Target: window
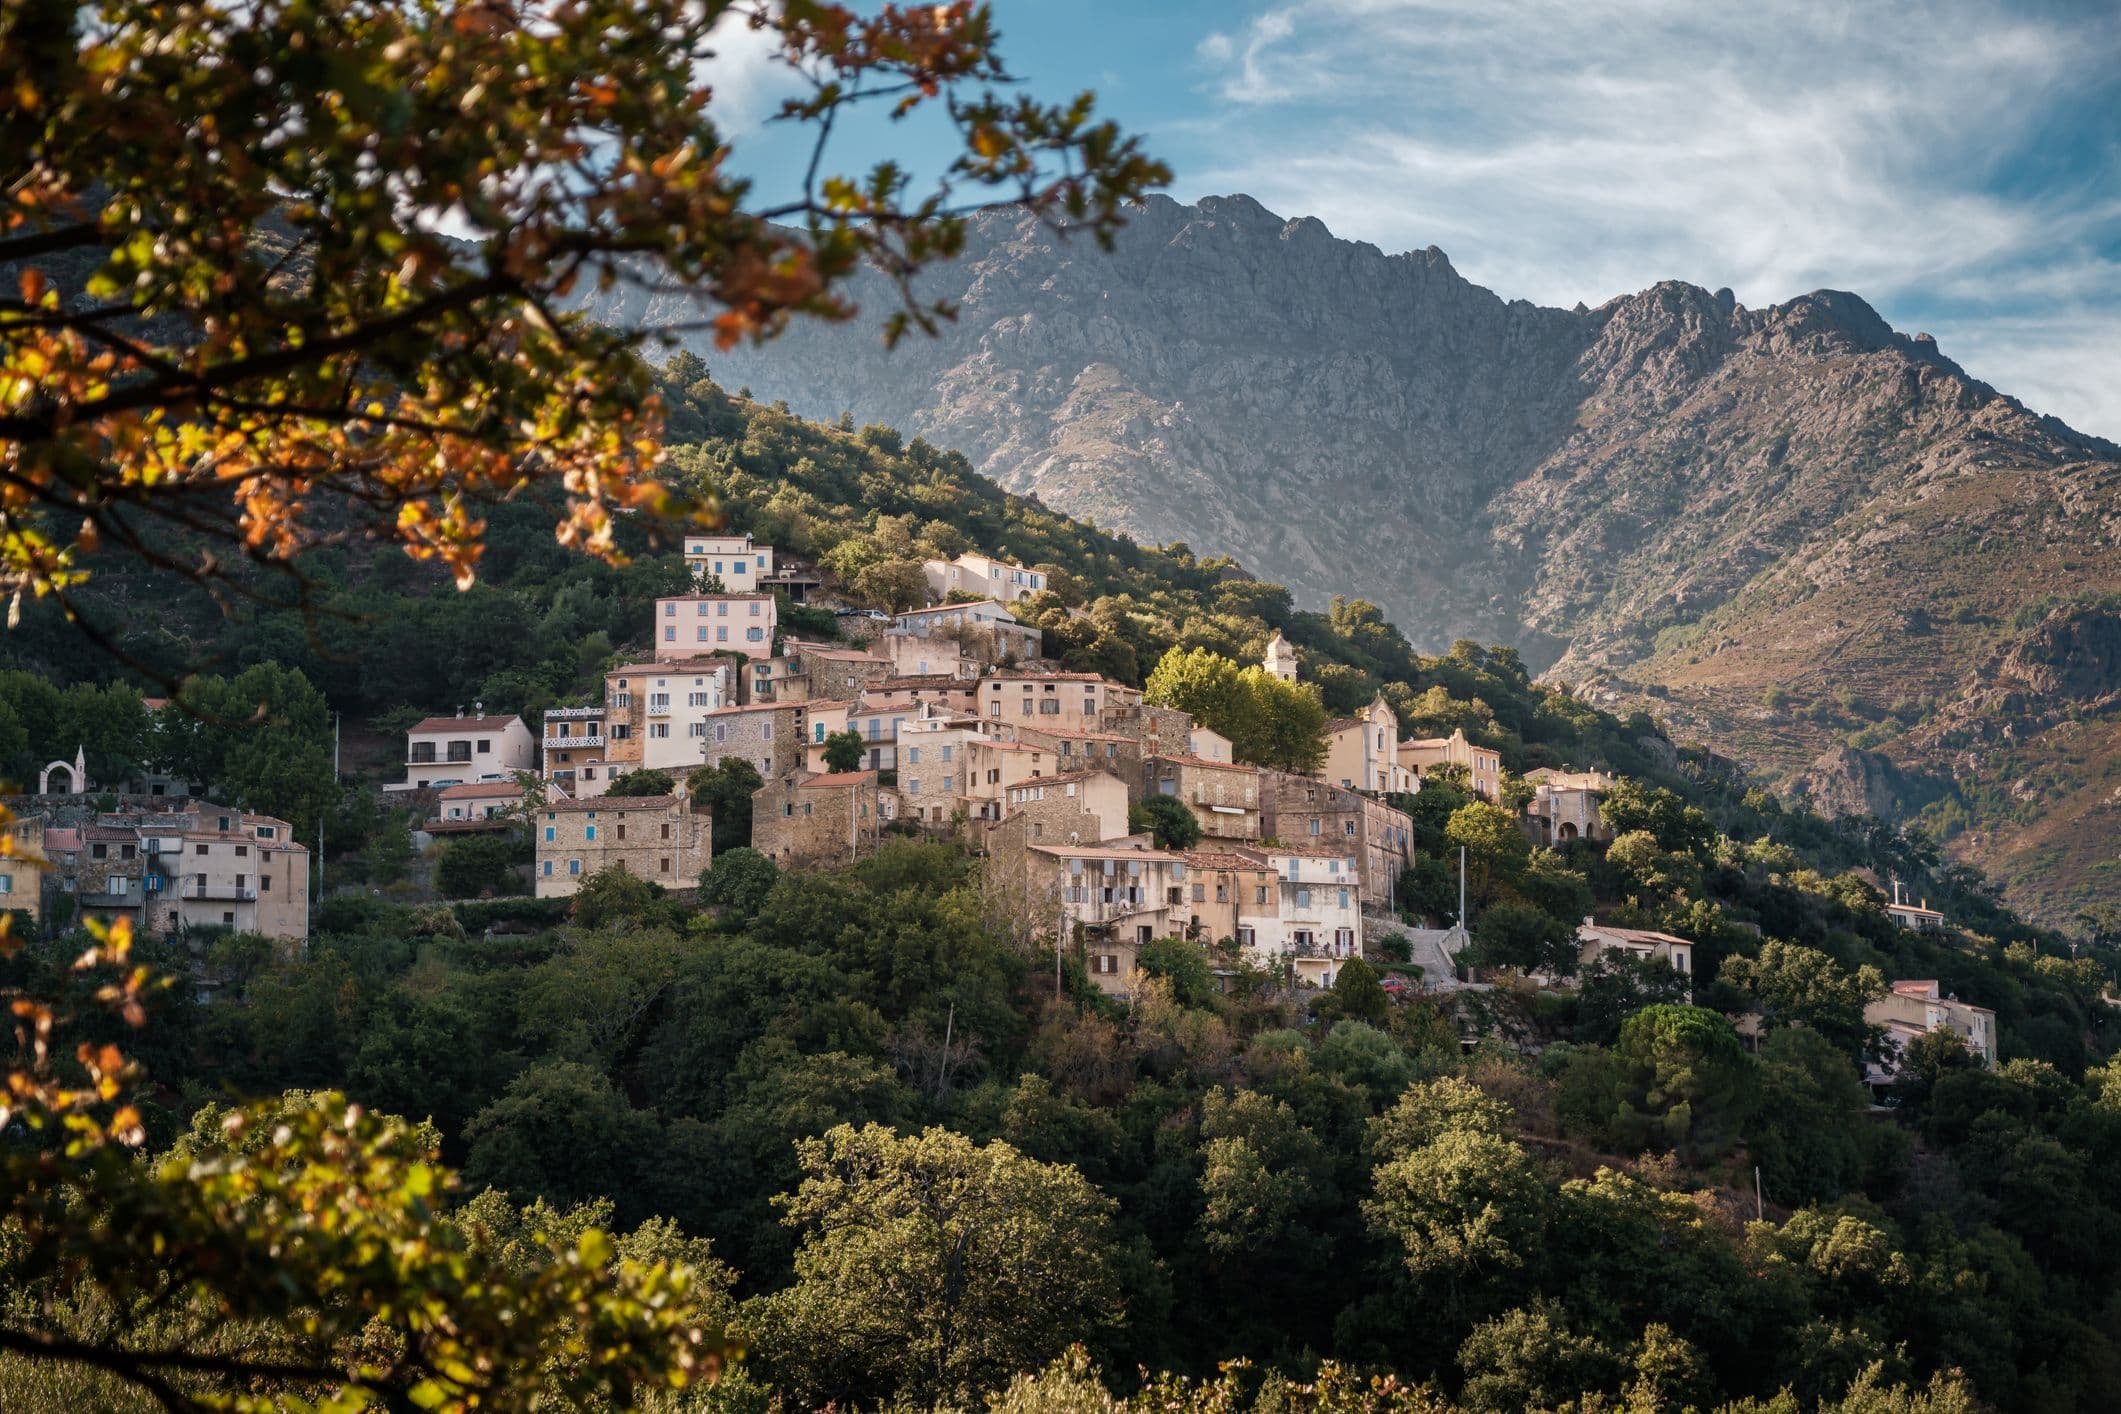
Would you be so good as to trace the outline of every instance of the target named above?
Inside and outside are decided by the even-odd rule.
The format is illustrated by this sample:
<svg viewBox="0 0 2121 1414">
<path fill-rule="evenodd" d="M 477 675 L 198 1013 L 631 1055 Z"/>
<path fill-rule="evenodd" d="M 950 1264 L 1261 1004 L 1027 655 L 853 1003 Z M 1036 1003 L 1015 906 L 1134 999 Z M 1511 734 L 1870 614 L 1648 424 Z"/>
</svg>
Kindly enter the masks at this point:
<svg viewBox="0 0 2121 1414">
<path fill-rule="evenodd" d="M 753 617 L 760 617 L 762 610 L 762 604 L 758 601 L 752 601 L 749 606 L 750 615 Z"/>
<path fill-rule="evenodd" d="M 728 603 L 725 601 L 717 602 L 716 609 L 718 617 L 728 617 Z"/>
<path fill-rule="evenodd" d="M 907 783 L 908 790 L 913 793 L 919 793 L 921 788 L 919 778 L 915 777 L 909 779 Z"/>
<path fill-rule="evenodd" d="M 1311 908 L 1311 894 L 1308 888 L 1298 888 L 1296 896 L 1297 908 L 1306 909 Z"/>
<path fill-rule="evenodd" d="M 1268 902 L 1268 889 L 1265 885 L 1260 885 L 1255 887 L 1255 902 L 1262 905 Z"/>
<path fill-rule="evenodd" d="M 1256 929 L 1250 926 L 1240 926 L 1237 931 L 1238 941 L 1241 946 L 1249 948 L 1255 944 L 1256 936 Z"/>
<path fill-rule="evenodd" d="M 195 845 L 195 856 L 204 856 L 208 854 L 208 846 L 202 843 Z"/>
<path fill-rule="evenodd" d="M 667 600 L 664 604 L 664 612 L 666 617 L 674 617 L 677 611 L 677 606 L 675 602 Z"/>
<path fill-rule="evenodd" d="M 650 724 L 650 736 L 654 739 L 668 739 L 671 734 L 670 724 L 666 722 L 657 722 Z"/>
<path fill-rule="evenodd" d="M 1350 906 L 1350 890 L 1343 888 L 1338 891 L 1338 907 L 1342 910 L 1347 910 Z"/>
<path fill-rule="evenodd" d="M 223 925 L 232 925 L 235 923 L 235 915 L 233 911 L 224 911 L 222 918 Z"/>
<path fill-rule="evenodd" d="M 547 842 L 551 842 L 555 840 L 556 832 L 553 826 L 548 825 L 544 831 L 544 838 Z"/>
<path fill-rule="evenodd" d="M 586 826 L 585 832 L 585 839 L 589 842 L 594 842 L 597 837 L 597 828 L 594 824 Z"/>
<path fill-rule="evenodd" d="M 572 859 L 568 861 L 569 875 L 579 876 L 581 870 L 581 861 L 578 859 Z"/>
<path fill-rule="evenodd" d="M 696 635 L 696 641 L 700 642 L 704 642 L 708 641 L 708 625 L 701 624 L 697 626 Z"/>
<path fill-rule="evenodd" d="M 665 625 L 664 638 L 666 642 L 675 643 L 675 628 L 671 625 Z"/>
<path fill-rule="evenodd" d="M 626 838 L 626 827 L 624 823 L 619 823 L 616 827 L 616 841 L 623 842 Z"/>
<path fill-rule="evenodd" d="M 907 760 L 908 764 L 918 764 L 920 759 L 920 748 L 917 746 L 909 746 L 907 750 Z"/>
<path fill-rule="evenodd" d="M 705 738 L 707 723 L 694 721 L 688 724 L 688 735 L 695 738 Z"/>
<path fill-rule="evenodd" d="M 91 850 L 92 858 L 97 859 L 103 859 L 108 857 L 108 844 L 99 842 L 92 844 Z M 199 846 L 199 852 L 203 854 L 205 850 L 205 846 Z"/>
<path fill-rule="evenodd" d="M 746 630 L 746 637 L 747 641 L 756 643 L 763 641 L 764 634 L 762 629 L 758 627 L 753 627 Z"/>
<path fill-rule="evenodd" d="M 954 777 L 950 775 L 943 776 L 942 788 L 943 792 L 947 794 L 953 792 L 953 788 Z"/>
<path fill-rule="evenodd" d="M 238 857 L 247 857 L 248 850 L 246 845 L 238 845 L 234 847 L 234 854 Z M 132 854 L 132 850 L 130 846 L 125 846 L 125 855 L 129 858 Z"/>
<path fill-rule="evenodd" d="M 716 626 L 716 641 L 720 642 L 724 642 L 728 641 L 728 631 L 726 626 Z"/>
<path fill-rule="evenodd" d="M 1228 903 L 1228 886 L 1223 883 L 1217 883 L 1215 890 L 1215 901 L 1219 903 Z"/>
<path fill-rule="evenodd" d="M 1201 883 L 1193 883 L 1192 888 L 1192 900 L 1197 903 L 1206 901 L 1205 885 Z"/>
<path fill-rule="evenodd" d="M 671 861 L 667 856 L 660 859 L 660 872 L 667 874 L 671 872 Z"/>
<path fill-rule="evenodd" d="M 1318 836 L 1321 832 L 1321 821 L 1314 817 L 1309 821 L 1308 832 L 1311 836 Z"/>
<path fill-rule="evenodd" d="M 667 841 L 670 837 L 670 825 L 667 821 L 660 825 L 660 838 Z"/>
</svg>

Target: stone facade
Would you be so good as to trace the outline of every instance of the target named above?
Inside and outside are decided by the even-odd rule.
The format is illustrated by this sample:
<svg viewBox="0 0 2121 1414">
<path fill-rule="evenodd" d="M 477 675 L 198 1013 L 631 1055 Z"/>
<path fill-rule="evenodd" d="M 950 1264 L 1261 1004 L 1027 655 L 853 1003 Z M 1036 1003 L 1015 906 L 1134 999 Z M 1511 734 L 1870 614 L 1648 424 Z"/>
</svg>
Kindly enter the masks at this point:
<svg viewBox="0 0 2121 1414">
<path fill-rule="evenodd" d="M 145 934 L 168 935 L 195 928 L 223 928 L 292 941 L 306 940 L 309 931 L 310 855 L 284 820 L 202 801 L 174 811 L 161 808 L 167 802 L 144 802 L 144 808 L 102 812 L 61 808 L 42 811 L 45 847 L 51 867 L 44 872 L 45 893 L 71 895 L 76 918 L 126 919 Z M 41 901 L 48 917 L 52 896 Z"/>
<path fill-rule="evenodd" d="M 602 799 L 549 801 L 535 819 L 534 893 L 540 898 L 567 897 L 578 891 L 583 880 L 609 867 L 622 867 L 635 876 L 673 890 L 692 889 L 710 862 L 711 841 L 706 815 L 694 812 L 682 795 L 654 797 L 610 797 Z"/>
<path fill-rule="evenodd" d="M 1130 993 L 1137 982 L 1136 959 L 1142 945 L 1157 938 L 1184 936 L 1189 922 L 1186 900 L 1187 871 L 1183 856 L 1126 842 L 1091 845 L 1030 844 L 1023 849 L 1023 869 L 998 881 L 996 902 L 1013 914 L 1027 937 L 1078 951 L 1092 984 L 1115 996 Z"/>
<path fill-rule="evenodd" d="M 1534 787 L 1534 797 L 1526 805 L 1526 829 L 1536 844 L 1552 846 L 1578 839 L 1610 839 L 1612 833 L 1605 828 L 1599 813 L 1599 797 L 1616 783 L 1613 778 L 1597 771 L 1569 772 L 1540 768 L 1525 774 L 1525 781 Z"/>
<path fill-rule="evenodd" d="M 1091 844 L 1127 836 L 1128 794 L 1125 784 L 1113 775 L 1098 771 L 1082 771 L 1023 779 L 1003 790 L 999 802 L 1001 824 L 1020 819 L 1027 821 L 1023 833 L 1027 843 Z"/>
<path fill-rule="evenodd" d="M 1080 729 L 1097 729 L 1104 714 L 1115 707 L 1139 701 L 1139 691 L 1084 673 L 1028 673 L 1002 672 L 989 675 L 979 683 L 979 714 L 985 720 L 1016 725 L 1047 726 Z"/>
<path fill-rule="evenodd" d="M 803 766 L 809 726 L 808 704 L 797 702 L 728 707 L 706 714 L 701 749 L 703 763 L 714 767 L 731 758 L 747 760 L 769 781 Z"/>
<path fill-rule="evenodd" d="M 770 781 L 753 795 L 752 847 L 785 867 L 801 869 L 840 868 L 876 852 L 884 816 L 876 771 L 860 770 L 820 775 L 792 771 Z"/>
<path fill-rule="evenodd" d="M 1271 771 L 1262 773 L 1262 826 L 1264 837 L 1296 845 L 1345 847 L 1355 850 L 1365 899 L 1375 908 L 1391 911 L 1400 873 L 1412 862 L 1412 820 L 1407 814 L 1376 799 L 1311 776 Z"/>
<path fill-rule="evenodd" d="M 1211 761 L 1187 755 L 1173 756 L 1156 755 L 1144 759 L 1139 777 L 1130 784 L 1130 795 L 1138 802 L 1152 795 L 1169 795 L 1180 799 L 1191 809 L 1205 837 L 1230 842 L 1251 842 L 1261 840 L 1260 773 L 1251 766 Z"/>
</svg>

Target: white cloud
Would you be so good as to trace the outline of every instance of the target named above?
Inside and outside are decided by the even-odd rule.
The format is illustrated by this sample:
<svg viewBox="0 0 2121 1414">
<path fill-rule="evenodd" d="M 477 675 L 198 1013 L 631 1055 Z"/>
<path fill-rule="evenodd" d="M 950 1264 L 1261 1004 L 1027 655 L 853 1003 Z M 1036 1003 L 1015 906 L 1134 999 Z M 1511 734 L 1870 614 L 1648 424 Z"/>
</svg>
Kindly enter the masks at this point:
<svg viewBox="0 0 2121 1414">
<path fill-rule="evenodd" d="M 2111 196 L 2087 200 L 2082 182 L 2012 196 L 1999 191 L 2072 103 L 2095 115 L 2114 102 L 2121 33 L 2109 16 L 2030 15 L 2002 0 L 1939 0 L 1923 5 L 1822 6 L 1790 0 L 1707 7 L 1688 0 L 1292 0 L 1198 46 L 1222 139 L 1200 142 L 1216 160 L 1184 175 L 1197 193 L 1243 189 L 1284 214 L 1316 214 L 1337 232 L 1395 249 L 1439 243 L 1467 275 L 1512 297 L 1593 304 L 1668 277 L 1733 288 L 1746 304 L 1771 303 L 1820 286 L 1856 289 L 1898 320 L 1925 320 L 1946 348 L 1999 386 L 2104 435 L 2121 437 L 2121 391 L 2102 392 L 2075 358 L 2116 346 L 2099 328 L 2121 320 L 2121 214 Z"/>
<path fill-rule="evenodd" d="M 742 11 L 732 10 L 722 15 L 709 34 L 715 57 L 695 66 L 695 77 L 713 87 L 713 119 L 725 139 L 745 136 L 755 132 L 780 110 L 782 101 L 803 91 L 805 81 L 783 59 L 776 30 L 752 28 Z"/>
</svg>

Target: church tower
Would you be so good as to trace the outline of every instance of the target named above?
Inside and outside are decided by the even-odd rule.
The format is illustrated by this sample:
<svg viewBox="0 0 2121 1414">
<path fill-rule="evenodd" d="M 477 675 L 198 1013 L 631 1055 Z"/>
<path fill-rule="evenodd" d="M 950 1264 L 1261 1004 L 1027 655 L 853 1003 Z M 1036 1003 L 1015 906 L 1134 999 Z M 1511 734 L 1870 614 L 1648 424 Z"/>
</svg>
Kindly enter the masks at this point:
<svg viewBox="0 0 2121 1414">
<path fill-rule="evenodd" d="M 1298 674 L 1298 652 L 1277 630 L 1266 650 L 1263 661 L 1265 669 L 1273 676 L 1288 683 L 1296 681 Z"/>
</svg>

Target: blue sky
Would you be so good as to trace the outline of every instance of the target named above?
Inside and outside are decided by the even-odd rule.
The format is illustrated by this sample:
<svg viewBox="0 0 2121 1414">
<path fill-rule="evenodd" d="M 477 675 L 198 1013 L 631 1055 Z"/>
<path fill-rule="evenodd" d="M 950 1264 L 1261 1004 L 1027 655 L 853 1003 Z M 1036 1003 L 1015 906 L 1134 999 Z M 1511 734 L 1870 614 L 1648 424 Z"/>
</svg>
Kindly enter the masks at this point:
<svg viewBox="0 0 2121 1414">
<path fill-rule="evenodd" d="M 1812 4 L 1694 0 L 1223 0 L 995 0 L 1010 67 L 1044 97 L 1088 88 L 1175 170 L 1170 194 L 1181 199 L 1243 191 L 1284 216 L 1317 215 L 1337 234 L 1395 251 L 1437 244 L 1463 274 L 1509 298 L 1593 305 L 1669 277 L 1732 290 L 1753 306 L 1823 287 L 1857 290 L 1900 329 L 1930 332 L 1968 371 L 2085 430 L 2121 441 L 2121 0 L 2071 5 L 1969 0 Z M 740 36 L 717 66 L 718 102 L 744 167 L 770 188 L 795 154 L 765 119 L 780 83 L 756 44 Z M 842 152 L 847 165 L 889 150 L 916 158 L 935 152 L 936 133 L 858 131 Z"/>
</svg>

